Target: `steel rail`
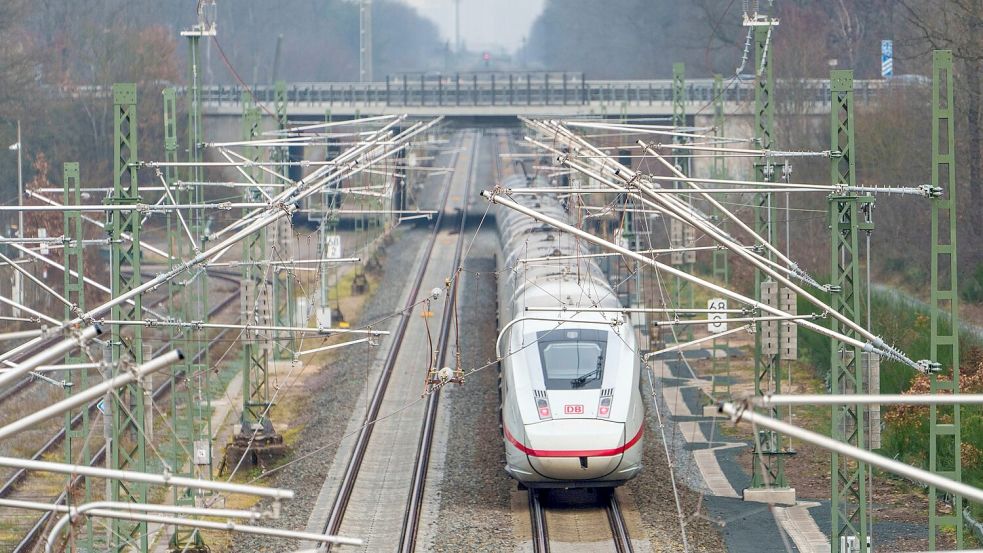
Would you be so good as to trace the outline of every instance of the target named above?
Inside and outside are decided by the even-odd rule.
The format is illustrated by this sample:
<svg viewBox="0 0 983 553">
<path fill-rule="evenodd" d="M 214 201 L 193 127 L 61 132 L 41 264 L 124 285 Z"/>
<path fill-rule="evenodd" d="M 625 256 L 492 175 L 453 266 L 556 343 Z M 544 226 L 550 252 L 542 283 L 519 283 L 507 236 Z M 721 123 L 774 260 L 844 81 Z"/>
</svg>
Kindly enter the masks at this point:
<svg viewBox="0 0 983 553">
<path fill-rule="evenodd" d="M 12 553 L 28 553 L 47 524 L 53 512 L 48 511 L 42 514 L 12 551 Z M 31 460 L 41 460 L 65 439 L 65 429 L 62 425 L 57 432 L 48 440 L 32 455 Z M 22 468 L 16 470 L 0 488 L 0 498 L 6 498 L 13 490 L 26 476 L 28 471 Z M 172 379 L 167 379 L 154 390 L 151 396 L 154 402 L 164 399 L 170 391 Z M 201 350 L 194 355 L 191 362 L 197 362 L 207 349 L 218 343 L 231 329 L 223 329 L 210 341 L 207 347 Z M 240 297 L 237 289 L 224 300 L 210 310 L 209 316 L 216 314 Z M 105 444 L 92 455 L 92 463 L 98 463 L 104 460 L 106 449 Z M 71 426 L 74 430 L 82 421 L 83 413 L 77 413 L 71 420 Z M 57 505 L 64 504 L 67 497 L 66 491 L 62 491 L 53 503 Z M 79 483 L 82 477 L 78 476 L 72 479 L 69 488 L 75 488 Z M 234 281 L 231 277 L 219 272 L 217 277 L 229 281 Z M 96 403 L 92 403 L 87 408 L 90 415 L 96 410 Z M 159 355 L 167 346 L 155 350 L 154 355 Z M 157 303 L 166 301 L 166 297 Z M 178 376 L 184 373 L 181 371 Z"/>
<path fill-rule="evenodd" d="M 429 463 L 441 389 L 438 388 L 427 396 L 424 414 L 407 507 L 404 513 L 399 551 L 403 553 L 414 553 Z M 453 260 L 453 275 L 444 305 L 437 347 L 439 352 L 436 367 L 443 367 L 446 360 L 449 344 L 450 332 L 457 304 L 457 295 L 459 279 L 459 269 L 461 265 L 467 216 L 467 204 L 477 163 L 481 134 L 476 134 L 472 142 L 471 159 L 465 185 L 461 215 Z"/>
<path fill-rule="evenodd" d="M 21 392 L 37 380 L 32 376 L 26 376 L 21 380 L 6 387 L 0 393 L 0 405 Z M 164 302 L 169 298 L 165 296 L 148 304 L 144 309 L 151 309 Z M 59 340 L 58 336 L 51 336 L 46 342 L 42 342 L 41 348 L 45 348 Z M 30 354 L 27 352 L 22 352 L 17 361 L 11 363 L 18 363 L 27 358 Z M 0 498 L 4 497 L 3 487 L 0 487 Z M 143 273 L 146 275 L 150 273 Z"/>
<path fill-rule="evenodd" d="M 324 534 L 335 535 L 339 532 L 371 437 L 375 422 L 378 416 L 410 320 L 412 308 L 416 304 L 426 271 L 436 243 L 436 239 L 441 229 L 446 208 L 449 200 L 451 187 L 449 181 L 443 193 L 440 209 L 426 247 L 423 259 L 414 280 L 400 316 L 396 329 L 393 333 L 393 342 L 383 364 L 381 373 L 375 387 L 361 427 L 358 433 L 352 453 L 344 473 L 331 509 L 330 515 L 322 530 Z"/>
<path fill-rule="evenodd" d="M 532 536 L 533 553 L 549 553 L 550 549 L 545 511 L 541 503 L 539 492 L 533 489 L 528 489 L 528 498 L 530 517 Z"/>
<path fill-rule="evenodd" d="M 611 489 L 609 496 L 607 505 L 605 506 L 617 553 L 633 553 L 633 547 L 627 527 L 626 523 L 623 516 L 620 503 L 617 499 L 615 491 Z"/>
</svg>

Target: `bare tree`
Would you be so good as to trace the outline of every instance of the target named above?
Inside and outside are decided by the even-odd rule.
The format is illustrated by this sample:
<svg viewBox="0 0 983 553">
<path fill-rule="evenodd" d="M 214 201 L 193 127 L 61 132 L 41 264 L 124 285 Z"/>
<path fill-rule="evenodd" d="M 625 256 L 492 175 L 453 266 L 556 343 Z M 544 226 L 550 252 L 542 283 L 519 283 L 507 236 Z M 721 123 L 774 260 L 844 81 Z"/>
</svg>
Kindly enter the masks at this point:
<svg viewBox="0 0 983 553">
<path fill-rule="evenodd" d="M 23 103 L 34 80 L 34 61 L 29 37 L 23 31 L 20 25 L 26 13 L 27 4 L 26 0 L 4 0 L 0 5 L 0 37 L 4 37 L 0 42 L 0 114 Z"/>
<path fill-rule="evenodd" d="M 968 157 L 965 161 L 969 168 L 969 185 L 972 204 L 978 206 L 983 200 L 983 156 L 983 128 L 981 124 L 981 103 L 983 94 L 981 76 L 983 69 L 983 0 L 899 0 L 898 5 L 912 35 L 905 41 L 915 49 L 914 56 L 925 56 L 933 49 L 951 49 L 956 63 L 956 95 L 962 97 L 957 100 L 955 108 L 963 123 L 968 141 Z M 973 221 L 979 220 L 979 216 L 973 213 Z M 979 232 L 979 225 L 973 225 L 974 231 Z"/>
</svg>

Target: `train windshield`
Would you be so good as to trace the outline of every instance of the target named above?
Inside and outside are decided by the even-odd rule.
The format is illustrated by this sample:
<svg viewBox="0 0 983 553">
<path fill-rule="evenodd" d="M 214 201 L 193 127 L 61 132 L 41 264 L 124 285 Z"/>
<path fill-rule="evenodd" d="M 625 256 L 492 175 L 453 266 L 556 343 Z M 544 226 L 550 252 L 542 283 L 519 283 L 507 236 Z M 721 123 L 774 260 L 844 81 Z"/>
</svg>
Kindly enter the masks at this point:
<svg viewBox="0 0 983 553">
<path fill-rule="evenodd" d="M 537 342 L 546 388 L 556 390 L 597 389 L 601 387 L 607 341 L 607 331 L 588 329 L 560 329 L 537 332 Z"/>
</svg>

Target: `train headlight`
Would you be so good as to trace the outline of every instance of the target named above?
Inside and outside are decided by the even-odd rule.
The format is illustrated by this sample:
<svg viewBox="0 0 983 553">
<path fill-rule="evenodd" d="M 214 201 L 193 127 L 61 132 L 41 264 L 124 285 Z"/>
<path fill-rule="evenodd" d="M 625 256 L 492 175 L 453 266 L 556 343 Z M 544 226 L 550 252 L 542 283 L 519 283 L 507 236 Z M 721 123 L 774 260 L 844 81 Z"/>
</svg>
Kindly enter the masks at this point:
<svg viewBox="0 0 983 553">
<path fill-rule="evenodd" d="M 604 418 L 608 418 L 610 414 L 612 400 L 611 396 L 601 397 L 598 409 L 598 417 Z"/>
<path fill-rule="evenodd" d="M 547 400 L 541 398 L 537 400 L 537 408 L 540 420 L 547 419 L 551 418 L 551 413 L 549 405 Z"/>
</svg>

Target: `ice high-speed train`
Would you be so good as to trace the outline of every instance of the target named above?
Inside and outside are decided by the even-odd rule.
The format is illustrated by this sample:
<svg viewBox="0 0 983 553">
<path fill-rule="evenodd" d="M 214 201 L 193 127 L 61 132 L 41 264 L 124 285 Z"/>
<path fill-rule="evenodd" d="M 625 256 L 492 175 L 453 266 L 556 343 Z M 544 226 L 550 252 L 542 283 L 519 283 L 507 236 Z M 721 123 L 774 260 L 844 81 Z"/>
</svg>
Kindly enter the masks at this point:
<svg viewBox="0 0 983 553">
<path fill-rule="evenodd" d="M 500 332 L 496 345 L 500 359 L 501 424 L 506 454 L 506 472 L 527 488 L 617 487 L 638 474 L 641 468 L 644 415 L 639 383 L 640 367 L 631 320 L 617 312 L 575 311 L 579 308 L 620 308 L 619 299 L 592 258 L 578 256 L 589 253 L 585 244 L 527 216 L 500 206 L 495 213 L 503 249 L 503 271 L 499 280 L 499 310 Z M 565 222 L 570 218 L 553 195 L 516 195 L 512 200 Z M 503 182 L 505 188 L 528 186 L 522 176 Z M 537 177 L 533 186 L 546 186 L 545 181 Z"/>
</svg>

